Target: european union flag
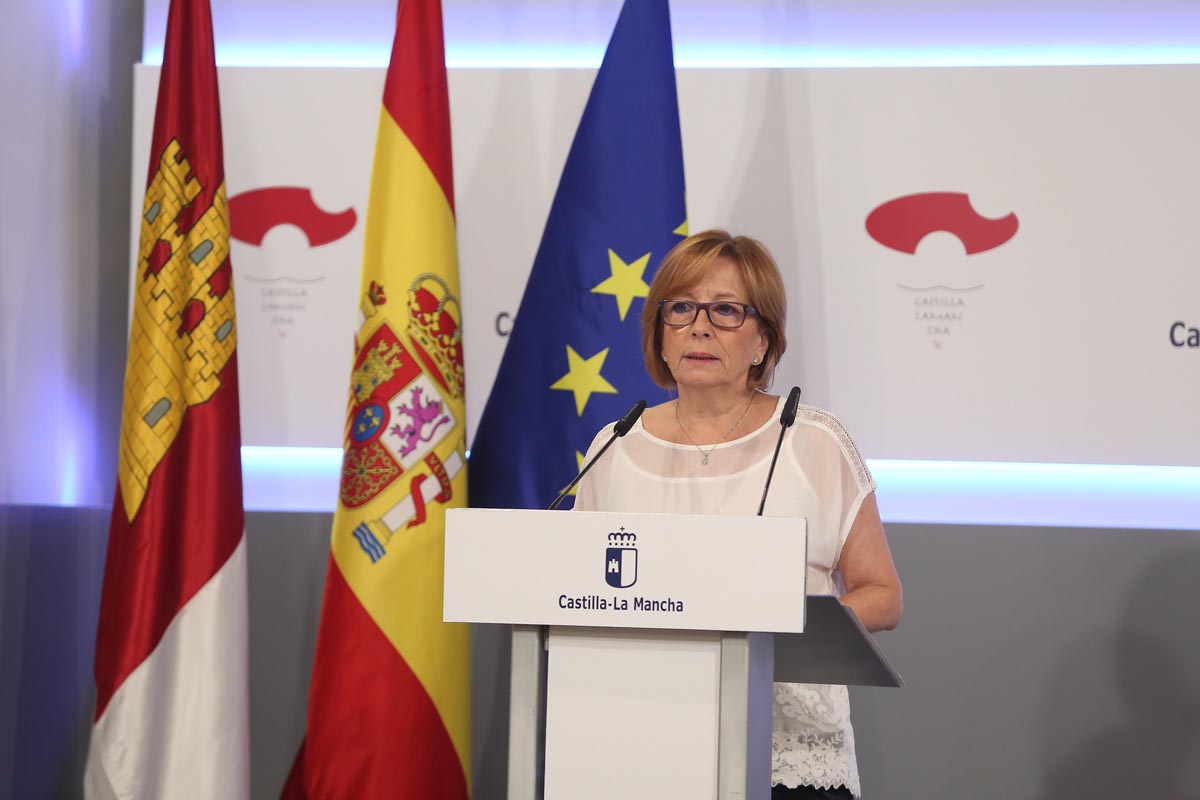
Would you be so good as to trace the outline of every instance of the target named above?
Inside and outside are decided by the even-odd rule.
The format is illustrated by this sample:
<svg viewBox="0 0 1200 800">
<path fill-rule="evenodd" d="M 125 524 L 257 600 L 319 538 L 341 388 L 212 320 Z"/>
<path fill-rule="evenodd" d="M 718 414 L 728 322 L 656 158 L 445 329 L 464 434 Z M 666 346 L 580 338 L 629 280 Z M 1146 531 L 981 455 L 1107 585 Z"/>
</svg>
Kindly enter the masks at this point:
<svg viewBox="0 0 1200 800">
<path fill-rule="evenodd" d="M 652 275 L 669 249 L 687 234 L 683 163 L 668 5 L 667 0 L 625 0 L 572 145 L 510 338 L 473 444 L 469 467 L 470 503 L 478 507 L 544 508 L 573 475 L 597 430 L 620 417 L 640 398 L 653 405 L 668 398 L 646 375 L 641 349 L 640 315 Z"/>
</svg>

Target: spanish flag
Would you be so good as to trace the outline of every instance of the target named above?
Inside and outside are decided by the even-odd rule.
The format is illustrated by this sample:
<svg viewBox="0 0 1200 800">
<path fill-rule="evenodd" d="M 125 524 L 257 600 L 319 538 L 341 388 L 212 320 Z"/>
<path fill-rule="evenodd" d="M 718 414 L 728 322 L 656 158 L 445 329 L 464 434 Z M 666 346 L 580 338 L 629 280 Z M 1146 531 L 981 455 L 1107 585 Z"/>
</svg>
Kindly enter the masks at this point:
<svg viewBox="0 0 1200 800">
<path fill-rule="evenodd" d="M 94 665 L 97 697 L 83 789 L 89 798 L 249 797 L 246 551 L 242 495 L 235 315 L 218 91 L 209 0 L 171 0 L 136 265 L 118 461 L 118 483 L 110 527 Z"/>
<path fill-rule="evenodd" d="M 309 699 L 306 739 L 283 794 L 319 798 L 467 798 L 470 765 L 468 627 L 442 623 L 444 521 L 446 508 L 466 504 L 464 379 L 448 102 L 441 13 L 439 0 L 400 0 L 393 49 L 384 89 L 367 214 L 358 321 L 345 427 L 343 468 Z"/>
</svg>

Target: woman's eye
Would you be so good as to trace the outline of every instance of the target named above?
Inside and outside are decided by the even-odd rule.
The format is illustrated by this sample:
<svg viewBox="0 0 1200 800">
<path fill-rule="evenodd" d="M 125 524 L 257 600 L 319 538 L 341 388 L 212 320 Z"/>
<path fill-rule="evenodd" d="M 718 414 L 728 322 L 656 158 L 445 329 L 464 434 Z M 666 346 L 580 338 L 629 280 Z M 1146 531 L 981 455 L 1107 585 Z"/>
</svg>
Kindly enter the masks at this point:
<svg viewBox="0 0 1200 800">
<path fill-rule="evenodd" d="M 718 303 L 711 308 L 716 313 L 722 316 L 735 316 L 738 312 L 736 307 L 728 303 Z"/>
<path fill-rule="evenodd" d="M 692 310 L 692 304 L 684 301 L 676 301 L 670 305 L 670 312 L 677 314 L 681 314 L 690 313 Z"/>
</svg>

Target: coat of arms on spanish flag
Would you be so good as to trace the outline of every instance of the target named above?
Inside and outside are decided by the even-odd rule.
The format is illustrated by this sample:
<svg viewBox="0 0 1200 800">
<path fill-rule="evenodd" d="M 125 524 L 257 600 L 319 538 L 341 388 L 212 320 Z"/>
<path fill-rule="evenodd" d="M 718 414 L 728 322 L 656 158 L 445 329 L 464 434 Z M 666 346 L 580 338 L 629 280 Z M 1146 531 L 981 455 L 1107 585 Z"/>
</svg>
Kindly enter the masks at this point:
<svg viewBox="0 0 1200 800">
<path fill-rule="evenodd" d="M 283 794 L 295 797 L 466 798 L 470 780 L 468 626 L 442 623 L 445 508 L 466 504 L 464 381 L 448 102 L 440 3 L 436 0 L 400 0 L 393 49 L 384 89 L 367 216 L 359 310 L 345 424 L 343 468 L 308 708 L 306 739 Z"/>
</svg>

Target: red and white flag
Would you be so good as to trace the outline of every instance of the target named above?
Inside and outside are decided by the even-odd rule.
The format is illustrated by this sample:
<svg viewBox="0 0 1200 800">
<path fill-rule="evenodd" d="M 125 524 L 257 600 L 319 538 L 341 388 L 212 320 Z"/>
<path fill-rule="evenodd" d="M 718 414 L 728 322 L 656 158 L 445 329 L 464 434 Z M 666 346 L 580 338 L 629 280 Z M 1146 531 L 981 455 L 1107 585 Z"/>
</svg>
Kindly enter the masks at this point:
<svg viewBox="0 0 1200 800">
<path fill-rule="evenodd" d="M 218 91 L 209 0 L 171 0 L 136 270 L 120 442 L 118 482 L 110 530 L 95 658 L 97 694 L 94 725 L 83 783 L 89 798 L 241 798 L 249 795 L 246 559 L 241 475 L 235 319 Z"/>
</svg>

